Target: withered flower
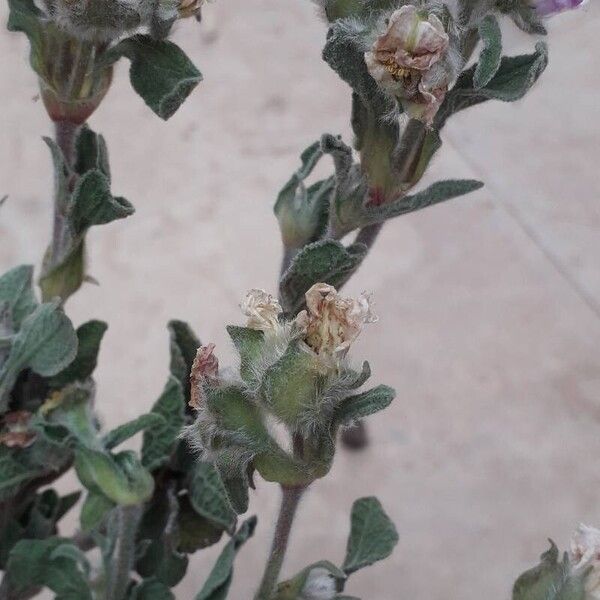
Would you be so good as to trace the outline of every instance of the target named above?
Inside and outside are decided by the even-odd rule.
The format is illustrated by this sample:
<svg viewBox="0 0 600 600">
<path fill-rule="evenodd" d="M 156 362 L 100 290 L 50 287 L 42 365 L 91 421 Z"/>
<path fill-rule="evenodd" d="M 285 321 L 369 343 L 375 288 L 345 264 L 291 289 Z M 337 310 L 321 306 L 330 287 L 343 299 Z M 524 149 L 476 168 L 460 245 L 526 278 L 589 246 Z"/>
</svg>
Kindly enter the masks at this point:
<svg viewBox="0 0 600 600">
<path fill-rule="evenodd" d="M 211 384 L 215 384 L 218 379 L 219 364 L 217 358 L 213 353 L 215 348 L 215 344 L 209 344 L 206 346 L 201 346 L 197 351 L 191 370 L 190 376 L 191 388 L 189 405 L 196 409 L 200 409 L 204 403 L 204 386 L 206 383 Z"/>
<path fill-rule="evenodd" d="M 572 567 L 576 572 L 582 572 L 589 569 L 585 582 L 586 597 L 590 600 L 600 600 L 600 530 L 586 525 L 580 524 L 577 530 L 572 537 L 570 547 L 570 559 Z"/>
<path fill-rule="evenodd" d="M 372 297 L 364 292 L 358 299 L 343 298 L 332 286 L 322 283 L 317 283 L 310 288 L 306 295 L 307 310 L 302 311 L 297 317 L 295 322 L 303 333 L 303 338 L 307 346 L 318 356 L 328 362 L 343 357 L 347 352 L 350 346 L 360 333 L 365 323 L 377 322 L 377 318 L 372 310 Z"/>
<path fill-rule="evenodd" d="M 252 289 L 248 293 L 240 305 L 242 312 L 248 317 L 247 326 L 249 328 L 267 332 L 275 332 L 279 327 L 279 322 L 278 317 L 282 313 L 282 309 L 278 301 L 270 294 L 260 289 Z"/>
<path fill-rule="evenodd" d="M 27 411 L 14 411 L 4 415 L 3 419 L 4 429 L 0 435 L 0 443 L 10 448 L 25 448 L 32 445 L 36 438 L 36 433 L 29 428 L 29 424 L 32 414 Z"/>
<path fill-rule="evenodd" d="M 402 7 L 391 15 L 386 32 L 375 41 L 371 50 L 365 54 L 365 61 L 371 75 L 383 89 L 399 98 L 412 118 L 417 118 L 430 125 L 445 95 L 449 83 L 448 78 L 435 71 L 434 67 L 443 59 L 449 49 L 449 38 L 440 19 L 433 14 L 424 15 L 418 8 L 412 5 Z"/>
</svg>

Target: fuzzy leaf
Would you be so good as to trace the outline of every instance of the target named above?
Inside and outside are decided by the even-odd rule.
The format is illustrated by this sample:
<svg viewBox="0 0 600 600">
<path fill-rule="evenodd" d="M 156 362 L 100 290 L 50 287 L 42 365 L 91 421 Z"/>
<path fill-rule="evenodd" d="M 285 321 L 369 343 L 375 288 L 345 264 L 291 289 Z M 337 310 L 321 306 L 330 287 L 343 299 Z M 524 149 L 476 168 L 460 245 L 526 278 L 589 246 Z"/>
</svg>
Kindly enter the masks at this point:
<svg viewBox="0 0 600 600">
<path fill-rule="evenodd" d="M 352 372 L 352 377 L 346 384 L 345 382 L 344 388 L 349 390 L 353 389 L 357 389 L 361 387 L 371 376 L 371 371 L 370 364 L 366 361 L 364 361 L 360 372 Z"/>
<path fill-rule="evenodd" d="M 70 365 L 58 374 L 49 379 L 48 383 L 51 388 L 56 389 L 60 389 L 72 383 L 78 382 L 82 382 L 91 377 L 96 368 L 100 344 L 108 326 L 103 321 L 92 320 L 82 325 L 77 329 L 76 333 L 78 340 L 78 348 L 76 357 Z"/>
<path fill-rule="evenodd" d="M 547 66 L 548 62 L 548 50 L 546 44 L 541 42 L 536 45 L 535 53 L 513 57 L 503 57 L 495 75 L 487 84 L 479 89 L 475 89 L 474 76 L 477 64 L 462 73 L 453 89 L 449 92 L 436 117 L 434 127 L 440 130 L 450 116 L 460 111 L 488 100 L 495 99 L 507 102 L 512 102 L 523 98 L 526 94 L 537 81 Z"/>
<path fill-rule="evenodd" d="M 18 331 L 23 320 L 34 311 L 38 304 L 32 287 L 33 267 L 24 265 L 12 269 L 0 277 L 0 305 L 6 303 L 14 329 Z"/>
<path fill-rule="evenodd" d="M 78 290 L 84 282 L 85 276 L 85 244 L 84 240 L 75 241 L 69 252 L 62 257 L 57 264 L 51 266 L 48 258 L 50 255 L 47 251 L 43 264 L 42 273 L 39 280 L 39 285 L 42 291 L 42 300 L 49 301 L 59 297 L 64 302 Z"/>
<path fill-rule="evenodd" d="M 227 331 L 231 338 L 240 357 L 240 375 L 245 382 L 249 382 L 253 381 L 252 364 L 260 357 L 264 339 L 264 332 L 245 327 L 233 326 L 227 326 Z"/>
<path fill-rule="evenodd" d="M 184 391 L 186 402 L 190 400 L 190 373 L 196 355 L 197 349 L 201 346 L 201 342 L 188 324 L 182 321 L 173 320 L 168 323 L 168 328 L 170 336 L 170 371 L 173 376 L 178 379 Z"/>
<path fill-rule="evenodd" d="M 421 192 L 406 196 L 397 201 L 374 208 L 368 209 L 366 212 L 368 221 L 372 223 L 380 222 L 434 205 L 458 197 L 462 196 L 482 188 L 484 184 L 476 180 L 447 180 L 439 182 L 433 184 Z"/>
<path fill-rule="evenodd" d="M 178 109 L 202 79 L 201 74 L 181 49 L 171 42 L 164 40 L 157 40 L 148 35 L 136 35 L 121 42 L 107 53 L 107 61 L 114 62 L 121 56 L 125 56 L 131 60 L 130 77 L 132 86 L 150 108 L 160 117 L 165 120 L 169 119 Z"/>
<path fill-rule="evenodd" d="M 38 586 L 44 586 L 50 588 L 56 595 L 56 600 L 92 600 L 92 595 L 87 582 L 85 571 L 88 567 L 87 562 L 82 563 L 83 559 L 75 546 L 68 541 L 58 538 L 50 538 L 45 540 L 21 540 L 11 551 L 7 567 L 7 576 L 11 592 L 18 596 Z"/>
<path fill-rule="evenodd" d="M 80 481 L 92 494 L 103 495 L 116 504 L 128 506 L 147 501 L 152 495 L 154 482 L 150 474 L 141 464 L 134 452 L 127 451 L 114 455 L 103 452 L 81 447 L 76 450 L 75 457 L 75 468 Z"/>
<path fill-rule="evenodd" d="M 476 66 L 473 79 L 475 89 L 480 89 L 488 84 L 497 72 L 501 64 L 502 52 L 502 36 L 500 27 L 495 16 L 490 14 L 483 19 L 479 26 L 479 34 L 483 44 L 483 48 Z"/>
<path fill-rule="evenodd" d="M 108 449 L 112 449 L 140 432 L 148 429 L 165 427 L 166 423 L 164 417 L 157 413 L 148 413 L 117 427 L 104 436 L 103 441 L 104 446 Z"/>
<path fill-rule="evenodd" d="M 197 463 L 191 477 L 189 489 L 190 501 L 195 511 L 217 525 L 232 533 L 235 528 L 236 516 L 229 502 L 228 495 L 218 471 L 211 463 Z"/>
<path fill-rule="evenodd" d="M 280 293 L 283 310 L 290 315 L 294 315 L 303 307 L 305 300 L 304 295 L 313 284 L 320 282 L 327 283 L 336 287 L 341 287 L 359 267 L 367 252 L 366 246 L 359 244 L 355 244 L 346 248 L 339 242 L 331 240 L 323 240 L 306 246 L 297 254 L 287 271 L 283 274 L 280 284 Z"/>
<path fill-rule="evenodd" d="M 134 213 L 134 208 L 126 199 L 119 197 L 113 197 L 110 191 L 110 182 L 104 173 L 96 169 L 87 172 L 79 179 L 73 192 L 70 216 L 70 221 L 76 235 L 82 235 L 90 226 L 106 224 L 116 220 L 128 217 Z"/>
<path fill-rule="evenodd" d="M 395 526 L 384 511 L 379 501 L 372 496 L 355 501 L 352 509 L 351 520 L 351 530 L 348 542 L 345 560 L 342 568 L 348 575 L 358 570 L 388 557 L 392 552 L 399 539 Z"/>
<path fill-rule="evenodd" d="M 185 401 L 181 385 L 174 377 L 170 376 L 163 393 L 154 405 L 151 412 L 160 415 L 164 420 L 164 424 L 144 432 L 142 451 L 142 464 L 147 468 L 152 471 L 168 462 L 177 444 L 179 434 L 184 424 L 184 411 Z"/>
<path fill-rule="evenodd" d="M 210 546 L 218 542 L 221 538 L 223 533 L 223 529 L 214 525 L 211 521 L 199 515 L 192 506 L 189 500 L 189 496 L 183 496 L 179 497 L 178 532 L 178 541 L 177 550 L 183 553 L 192 554 L 199 550 Z"/>
<path fill-rule="evenodd" d="M 584 583 L 586 572 L 571 573 L 570 564 L 566 553 L 562 561 L 559 561 L 559 552 L 554 542 L 550 541 L 551 545 L 549 550 L 542 554 L 540 564 L 522 574 L 514 584 L 512 598 L 514 600 L 584 600 L 585 596 Z"/>
<path fill-rule="evenodd" d="M 0 412 L 6 410 L 9 394 L 16 381 L 19 374 L 24 369 L 29 368 L 40 375 L 48 377 L 54 375 L 67 366 L 75 357 L 77 350 L 77 337 L 70 321 L 60 309 L 56 303 L 47 303 L 37 307 L 23 322 L 21 329 L 15 337 L 8 356 L 0 372 Z"/>
<path fill-rule="evenodd" d="M 245 521 L 228 543 L 224 548 L 219 557 L 208 578 L 200 592 L 196 595 L 195 600 L 224 600 L 228 592 L 233 574 L 233 567 L 235 556 L 243 544 L 253 535 L 256 524 L 256 517 L 252 517 Z"/>
<path fill-rule="evenodd" d="M 99 527 L 104 520 L 107 514 L 116 506 L 114 502 L 102 494 L 89 492 L 81 509 L 80 520 L 81 527 L 84 532 L 90 531 Z"/>
<path fill-rule="evenodd" d="M 395 390 L 385 385 L 380 385 L 375 388 L 354 396 L 349 397 L 344 400 L 341 405 L 336 408 L 334 415 L 334 420 L 337 424 L 346 425 L 387 408 L 395 397 Z"/>
<path fill-rule="evenodd" d="M 13 452 L 3 445 L 0 445 L 0 501 L 14 495 L 21 484 L 33 478 L 37 473 L 36 471 L 28 468 L 16 459 Z"/>
<path fill-rule="evenodd" d="M 279 194 L 274 209 L 279 222 L 284 245 L 288 248 L 299 248 L 318 239 L 324 231 L 327 225 L 327 217 L 330 197 L 334 187 L 334 182 L 332 178 L 320 181 L 307 188 L 304 183 L 305 179 L 310 175 L 323 154 L 320 142 L 315 142 L 304 151 L 301 156 L 301 166 L 291 177 Z"/>
<path fill-rule="evenodd" d="M 43 75 L 42 46 L 43 41 L 42 36 L 42 20 L 43 16 L 41 12 L 35 5 L 34 0 L 9 0 L 9 16 L 7 27 L 9 31 L 25 33 L 29 40 L 31 46 L 30 59 L 30 63 L 32 67 L 39 75 Z"/>
<path fill-rule="evenodd" d="M 135 586 L 132 590 L 128 600 L 175 600 L 175 596 L 166 585 L 154 578 L 150 578 L 143 581 Z"/>
<path fill-rule="evenodd" d="M 76 159 L 74 167 L 75 172 L 82 176 L 87 172 L 93 170 L 99 170 L 110 182 L 111 178 L 107 146 L 103 136 L 94 132 L 85 124 L 80 130 L 76 140 Z"/>
</svg>

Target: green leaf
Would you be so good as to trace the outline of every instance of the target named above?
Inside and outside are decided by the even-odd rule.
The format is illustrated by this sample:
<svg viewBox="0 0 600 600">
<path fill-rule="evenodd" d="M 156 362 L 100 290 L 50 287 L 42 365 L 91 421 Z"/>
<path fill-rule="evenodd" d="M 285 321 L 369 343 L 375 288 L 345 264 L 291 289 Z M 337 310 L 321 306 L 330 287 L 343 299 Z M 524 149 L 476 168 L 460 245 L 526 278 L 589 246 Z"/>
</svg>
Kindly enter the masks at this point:
<svg viewBox="0 0 600 600">
<path fill-rule="evenodd" d="M 316 283 L 320 282 L 327 283 L 338 288 L 342 286 L 359 267 L 367 252 L 366 246 L 359 244 L 355 244 L 346 248 L 339 242 L 331 240 L 323 240 L 306 246 L 298 253 L 287 270 L 283 275 L 280 284 L 280 293 L 283 309 L 289 315 L 295 315 L 303 306 L 305 302 L 304 294 Z"/>
<path fill-rule="evenodd" d="M 196 595 L 195 600 L 223 600 L 226 596 L 230 586 L 233 574 L 233 566 L 236 554 L 244 543 L 253 535 L 257 520 L 256 517 L 251 517 L 243 523 L 236 533 L 226 545 L 220 555 L 201 591 Z"/>
<path fill-rule="evenodd" d="M 130 78 L 132 86 L 150 108 L 160 117 L 165 120 L 169 119 L 177 110 L 202 79 L 202 75 L 180 48 L 171 42 L 164 40 L 157 40 L 147 35 L 136 35 L 121 42 L 107 53 L 107 60 L 112 63 L 121 56 L 125 56 L 131 60 Z"/>
<path fill-rule="evenodd" d="M 585 600 L 584 582 L 587 572 L 573 573 L 566 552 L 562 561 L 558 561 L 559 551 L 555 544 L 550 540 L 551 548 L 542 555 L 540 564 L 522 574 L 515 582 L 512 595 L 512 600 Z"/>
<path fill-rule="evenodd" d="M 392 552 L 399 539 L 394 525 L 384 511 L 379 501 L 372 496 L 355 501 L 352 509 L 351 520 L 351 531 L 348 541 L 345 560 L 342 568 L 348 575 L 358 570 L 388 557 Z"/>
<path fill-rule="evenodd" d="M 479 89 L 475 89 L 474 75 L 478 65 L 475 65 L 461 74 L 455 86 L 446 96 L 445 100 L 436 116 L 434 127 L 440 130 L 450 116 L 462 110 L 492 99 L 500 100 L 506 102 L 512 102 L 523 98 L 537 81 L 548 65 L 548 51 L 546 43 L 540 42 L 536 46 L 535 53 L 513 57 L 503 57 L 495 75 L 486 85 Z"/>
<path fill-rule="evenodd" d="M 107 224 L 113 221 L 131 216 L 136 209 L 125 199 L 120 197 L 113 197 L 110 191 L 110 182 L 104 173 L 99 170 L 95 169 L 85 173 L 77 182 L 72 197 L 72 204 L 69 216 L 71 224 L 76 235 L 82 235 L 90 226 Z"/>
<path fill-rule="evenodd" d="M 166 420 L 159 413 L 148 413 L 117 427 L 104 436 L 103 441 L 104 446 L 108 449 L 112 449 L 140 432 L 148 429 L 166 427 Z"/>
<path fill-rule="evenodd" d="M 210 546 L 216 543 L 221 539 L 223 532 L 223 528 L 215 525 L 206 518 L 199 515 L 192 506 L 187 495 L 179 496 L 178 533 L 178 543 L 177 548 L 179 552 L 190 554 L 194 553 L 199 550 Z"/>
<path fill-rule="evenodd" d="M 47 377 L 55 375 L 68 365 L 75 357 L 77 350 L 77 337 L 70 321 L 59 308 L 57 303 L 47 303 L 37 307 L 23 322 L 20 330 L 15 337 L 8 356 L 0 372 L 0 412 L 6 411 L 8 396 L 14 385 L 20 372 L 25 369 L 29 368 L 40 375 Z"/>
<path fill-rule="evenodd" d="M 154 578 L 150 578 L 145 580 L 134 587 L 128 597 L 128 600 L 175 600 L 175 596 L 166 585 Z"/>
<path fill-rule="evenodd" d="M 116 505 L 114 502 L 102 494 L 90 492 L 87 496 L 81 510 L 80 519 L 81 528 L 85 532 L 95 529 L 101 525 L 107 515 Z"/>
<path fill-rule="evenodd" d="M 334 420 L 337 424 L 348 425 L 355 421 L 366 417 L 387 408 L 395 397 L 395 390 L 385 385 L 380 385 L 375 388 L 354 396 L 346 398 L 336 409 L 334 415 Z"/>
<path fill-rule="evenodd" d="M 0 502 L 14 495 L 18 490 L 20 485 L 36 476 L 37 472 L 27 467 L 16 459 L 13 452 L 4 445 L 0 445 Z"/>
<path fill-rule="evenodd" d="M 127 451 L 114 455 L 103 452 L 81 447 L 75 451 L 75 468 L 80 481 L 91 493 L 105 496 L 117 505 L 129 506 L 147 501 L 153 495 L 154 481 L 150 474 L 141 464 L 134 452 Z"/>
<path fill-rule="evenodd" d="M 344 374 L 343 385 L 344 389 L 351 390 L 360 388 L 371 376 L 371 371 L 370 364 L 366 361 L 364 361 L 360 372 L 348 371 Z"/>
<path fill-rule="evenodd" d="M 170 336 L 170 371 L 173 376 L 178 379 L 184 391 L 186 403 L 190 400 L 190 372 L 198 349 L 202 344 L 194 332 L 188 324 L 182 321 L 177 320 L 173 320 L 168 323 L 168 328 Z"/>
<path fill-rule="evenodd" d="M 254 381 L 254 375 L 252 365 L 260 358 L 264 340 L 264 332 L 245 327 L 233 326 L 230 325 L 226 328 L 240 357 L 240 374 L 243 380 L 248 383 Z"/>
<path fill-rule="evenodd" d="M 34 311 L 38 304 L 32 287 L 33 267 L 24 265 L 15 268 L 9 271 L 0 277 L 0 305 L 6 303 L 14 329 L 18 331 L 21 325 L 22 321 Z"/>
<path fill-rule="evenodd" d="M 53 389 L 60 389 L 74 382 L 82 382 L 91 377 L 96 368 L 100 345 L 108 326 L 105 322 L 93 320 L 80 326 L 76 332 L 78 343 L 77 355 L 71 364 L 58 374 L 49 379 L 48 384 Z"/>
<path fill-rule="evenodd" d="M 191 504 L 196 512 L 231 533 L 235 530 L 236 516 L 229 502 L 228 495 L 218 471 L 212 464 L 204 462 L 196 465 L 191 477 L 189 488 L 189 495 Z"/>
<path fill-rule="evenodd" d="M 490 14 L 483 19 L 479 26 L 479 34 L 483 44 L 483 48 L 474 72 L 473 80 L 475 89 L 480 89 L 488 84 L 497 72 L 501 64 L 502 52 L 502 36 L 500 27 L 495 16 Z"/>
<path fill-rule="evenodd" d="M 279 194 L 273 210 L 278 219 L 285 248 L 301 248 L 305 245 L 317 240 L 324 232 L 327 226 L 327 218 L 330 199 L 334 186 L 334 180 L 330 178 L 318 182 L 307 188 L 304 183 L 320 159 L 323 155 L 320 142 L 315 142 L 301 154 L 301 166 L 291 177 Z"/>
<path fill-rule="evenodd" d="M 9 31 L 25 33 L 29 40 L 31 46 L 30 61 L 31 66 L 39 75 L 43 75 L 42 47 L 43 43 L 42 13 L 35 5 L 34 0 L 9 0 L 9 16 L 7 27 Z"/>
<path fill-rule="evenodd" d="M 86 125 L 81 127 L 76 140 L 76 158 L 74 168 L 75 172 L 81 176 L 87 172 L 93 170 L 99 170 L 110 182 L 111 176 L 109 162 L 108 151 L 104 137 L 96 133 Z"/>
<path fill-rule="evenodd" d="M 86 572 L 89 566 L 76 547 L 67 540 L 59 538 L 51 538 L 44 540 L 21 540 L 11 551 L 7 567 L 7 575 L 10 591 L 18 596 L 38 586 L 44 586 L 50 588 L 56 595 L 56 600 L 92 600 L 92 595 L 88 585 Z"/>
<path fill-rule="evenodd" d="M 448 200 L 465 195 L 482 188 L 484 184 L 476 180 L 448 180 L 439 182 L 433 184 L 421 192 L 406 196 L 394 202 L 366 210 L 367 220 L 372 223 L 377 223 L 431 206 L 435 205 Z"/>
<path fill-rule="evenodd" d="M 177 444 L 178 437 L 184 424 L 184 413 L 185 401 L 181 385 L 178 380 L 170 376 L 163 393 L 154 405 L 151 412 L 164 418 L 164 424 L 145 431 L 143 440 L 142 453 L 142 464 L 147 468 L 152 471 L 168 462 Z"/>
<path fill-rule="evenodd" d="M 42 293 L 42 297 L 44 301 L 48 301 L 58 298 L 64 302 L 78 290 L 84 282 L 85 276 L 85 244 L 84 240 L 74 241 L 74 245 L 53 267 L 50 263 L 50 255 L 49 250 L 45 255 L 43 263 L 42 273 L 39 279 L 39 283 Z"/>
</svg>

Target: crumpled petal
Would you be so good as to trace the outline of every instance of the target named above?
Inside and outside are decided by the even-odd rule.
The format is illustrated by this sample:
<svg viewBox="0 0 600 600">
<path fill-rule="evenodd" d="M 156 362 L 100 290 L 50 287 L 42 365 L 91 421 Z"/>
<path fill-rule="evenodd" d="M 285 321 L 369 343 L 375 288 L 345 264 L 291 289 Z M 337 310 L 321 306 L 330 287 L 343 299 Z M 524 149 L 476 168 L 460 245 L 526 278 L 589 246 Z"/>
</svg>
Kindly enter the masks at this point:
<svg viewBox="0 0 600 600">
<path fill-rule="evenodd" d="M 585 587 L 589 600 L 600 600 L 600 530 L 593 527 L 580 524 L 577 530 L 572 537 L 570 547 L 570 559 L 573 570 L 579 572 L 590 569 L 585 581 Z"/>
<path fill-rule="evenodd" d="M 252 289 L 248 293 L 240 305 L 243 314 L 248 317 L 247 326 L 249 328 L 269 332 L 275 331 L 279 326 L 279 316 L 282 312 L 281 306 L 274 296 L 261 289 Z"/>
</svg>

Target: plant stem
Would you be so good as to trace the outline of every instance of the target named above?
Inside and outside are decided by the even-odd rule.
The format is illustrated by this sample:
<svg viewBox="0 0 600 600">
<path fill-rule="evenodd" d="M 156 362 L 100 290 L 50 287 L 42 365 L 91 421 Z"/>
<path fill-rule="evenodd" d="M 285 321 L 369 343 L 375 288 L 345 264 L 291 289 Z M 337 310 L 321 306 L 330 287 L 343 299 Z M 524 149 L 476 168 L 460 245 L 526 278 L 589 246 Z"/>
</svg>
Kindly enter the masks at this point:
<svg viewBox="0 0 600 600">
<path fill-rule="evenodd" d="M 302 495 L 306 488 L 304 487 L 291 487 L 281 486 L 282 492 L 282 497 L 280 509 L 270 553 L 268 559 L 258 592 L 256 594 L 254 600 L 271 600 L 272 594 L 278 581 L 288 544 L 291 530 L 295 515 Z"/>
<path fill-rule="evenodd" d="M 106 600 L 122 600 L 125 596 L 130 579 L 130 574 L 133 567 L 135 555 L 135 543 L 138 525 L 141 517 L 141 508 L 137 506 L 121 506 L 116 509 L 117 527 L 117 539 L 115 551 L 111 563 L 111 569 L 108 574 L 108 578 L 106 590 Z"/>
</svg>

